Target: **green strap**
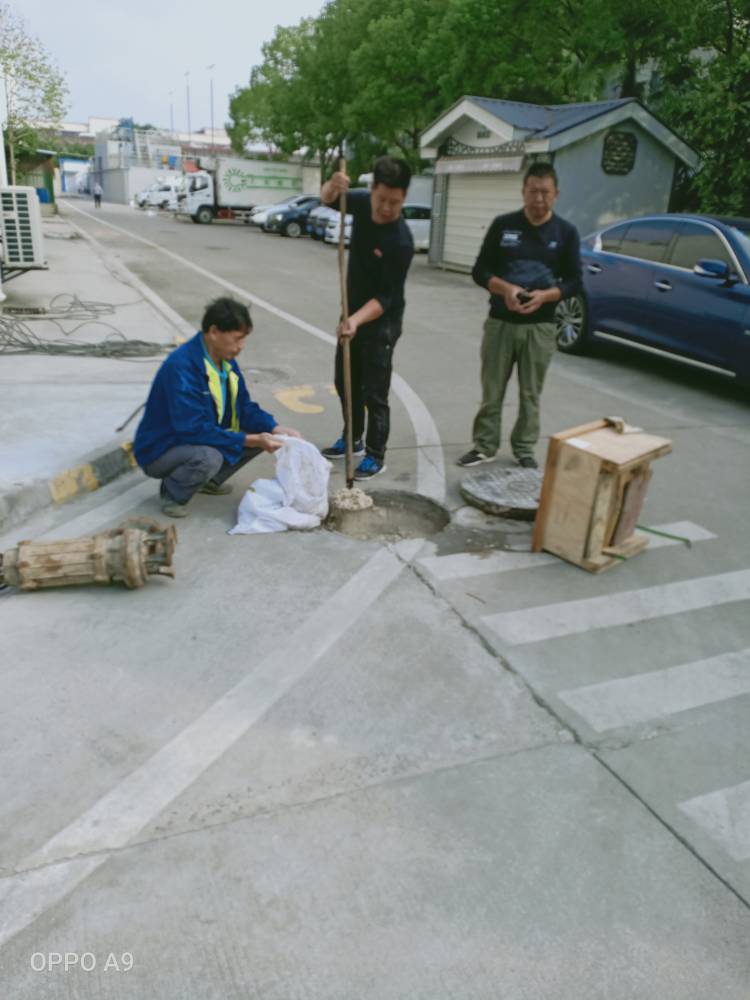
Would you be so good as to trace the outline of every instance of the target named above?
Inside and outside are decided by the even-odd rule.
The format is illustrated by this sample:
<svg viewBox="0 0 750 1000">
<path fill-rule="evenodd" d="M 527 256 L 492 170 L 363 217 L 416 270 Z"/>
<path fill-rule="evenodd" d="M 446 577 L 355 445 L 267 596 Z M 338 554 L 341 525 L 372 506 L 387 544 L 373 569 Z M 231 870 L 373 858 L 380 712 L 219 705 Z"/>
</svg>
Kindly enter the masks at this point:
<svg viewBox="0 0 750 1000">
<path fill-rule="evenodd" d="M 692 541 L 688 538 L 655 529 L 639 524 L 636 525 L 637 530 L 638 529 L 655 535 L 684 543 L 688 548 L 692 548 Z"/>
</svg>

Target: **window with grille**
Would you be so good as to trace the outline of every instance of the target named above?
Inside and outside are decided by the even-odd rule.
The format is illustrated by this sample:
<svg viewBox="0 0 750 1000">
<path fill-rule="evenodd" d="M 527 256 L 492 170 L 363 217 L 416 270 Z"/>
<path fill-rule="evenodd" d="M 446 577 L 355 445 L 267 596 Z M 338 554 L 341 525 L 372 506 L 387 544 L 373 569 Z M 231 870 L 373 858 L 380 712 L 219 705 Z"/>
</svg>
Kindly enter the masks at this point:
<svg viewBox="0 0 750 1000">
<path fill-rule="evenodd" d="M 635 163 L 637 148 L 637 137 L 633 133 L 619 130 L 610 132 L 604 139 L 601 164 L 603 172 L 610 175 L 628 175 L 632 170 Z"/>
</svg>

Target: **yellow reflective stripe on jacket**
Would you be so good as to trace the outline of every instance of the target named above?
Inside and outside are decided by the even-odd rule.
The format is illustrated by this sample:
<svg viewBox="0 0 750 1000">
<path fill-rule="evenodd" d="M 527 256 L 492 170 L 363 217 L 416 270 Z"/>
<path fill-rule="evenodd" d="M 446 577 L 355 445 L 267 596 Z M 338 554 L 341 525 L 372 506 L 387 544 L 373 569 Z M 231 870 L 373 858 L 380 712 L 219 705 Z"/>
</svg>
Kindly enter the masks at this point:
<svg viewBox="0 0 750 1000">
<path fill-rule="evenodd" d="M 237 403 L 239 384 L 239 375 L 228 365 L 228 386 L 232 412 L 231 425 L 230 429 L 233 431 L 239 431 L 240 429 L 237 411 Z"/>
<path fill-rule="evenodd" d="M 224 414 L 224 403 L 220 376 L 218 371 L 208 360 L 204 359 L 205 368 L 207 373 L 209 389 L 215 405 L 219 424 L 221 424 Z M 228 375 L 228 395 L 231 407 L 231 419 L 230 430 L 239 431 L 239 421 L 237 413 L 237 402 L 239 382 L 239 377 L 227 362 L 223 362 L 224 368 Z"/>
</svg>

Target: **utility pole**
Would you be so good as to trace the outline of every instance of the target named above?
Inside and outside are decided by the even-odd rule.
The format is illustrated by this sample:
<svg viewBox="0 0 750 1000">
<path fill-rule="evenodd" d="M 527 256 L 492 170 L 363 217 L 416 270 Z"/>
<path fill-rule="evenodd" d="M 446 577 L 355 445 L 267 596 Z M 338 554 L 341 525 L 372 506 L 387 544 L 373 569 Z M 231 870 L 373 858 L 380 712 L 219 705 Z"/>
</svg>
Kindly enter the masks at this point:
<svg viewBox="0 0 750 1000">
<path fill-rule="evenodd" d="M 188 144 L 190 146 L 190 137 L 192 133 L 191 125 L 190 104 L 190 90 L 189 83 L 190 71 L 185 72 L 186 83 L 187 113 Z"/>
<path fill-rule="evenodd" d="M 213 84 L 213 71 L 215 67 L 215 64 L 211 64 L 206 68 L 211 72 L 210 81 L 210 119 L 211 141 L 211 150 L 213 154 L 215 152 L 214 141 L 214 107 Z"/>
<path fill-rule="evenodd" d="M 170 105 L 170 133 L 174 139 L 174 91 L 169 91 Z"/>
</svg>

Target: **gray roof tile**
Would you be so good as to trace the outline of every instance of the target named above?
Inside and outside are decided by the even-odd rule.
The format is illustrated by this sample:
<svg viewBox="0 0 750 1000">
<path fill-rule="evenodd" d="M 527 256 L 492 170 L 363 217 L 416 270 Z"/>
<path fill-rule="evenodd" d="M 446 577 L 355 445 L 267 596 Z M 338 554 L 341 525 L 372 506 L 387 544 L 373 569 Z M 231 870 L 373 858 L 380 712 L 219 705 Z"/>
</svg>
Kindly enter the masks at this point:
<svg viewBox="0 0 750 1000">
<path fill-rule="evenodd" d="M 562 105 L 540 105 L 470 96 L 469 100 L 488 111 L 499 119 L 519 129 L 534 133 L 535 138 L 549 137 L 574 127 L 623 105 L 636 101 L 632 98 L 626 98 L 604 101 Z"/>
</svg>

